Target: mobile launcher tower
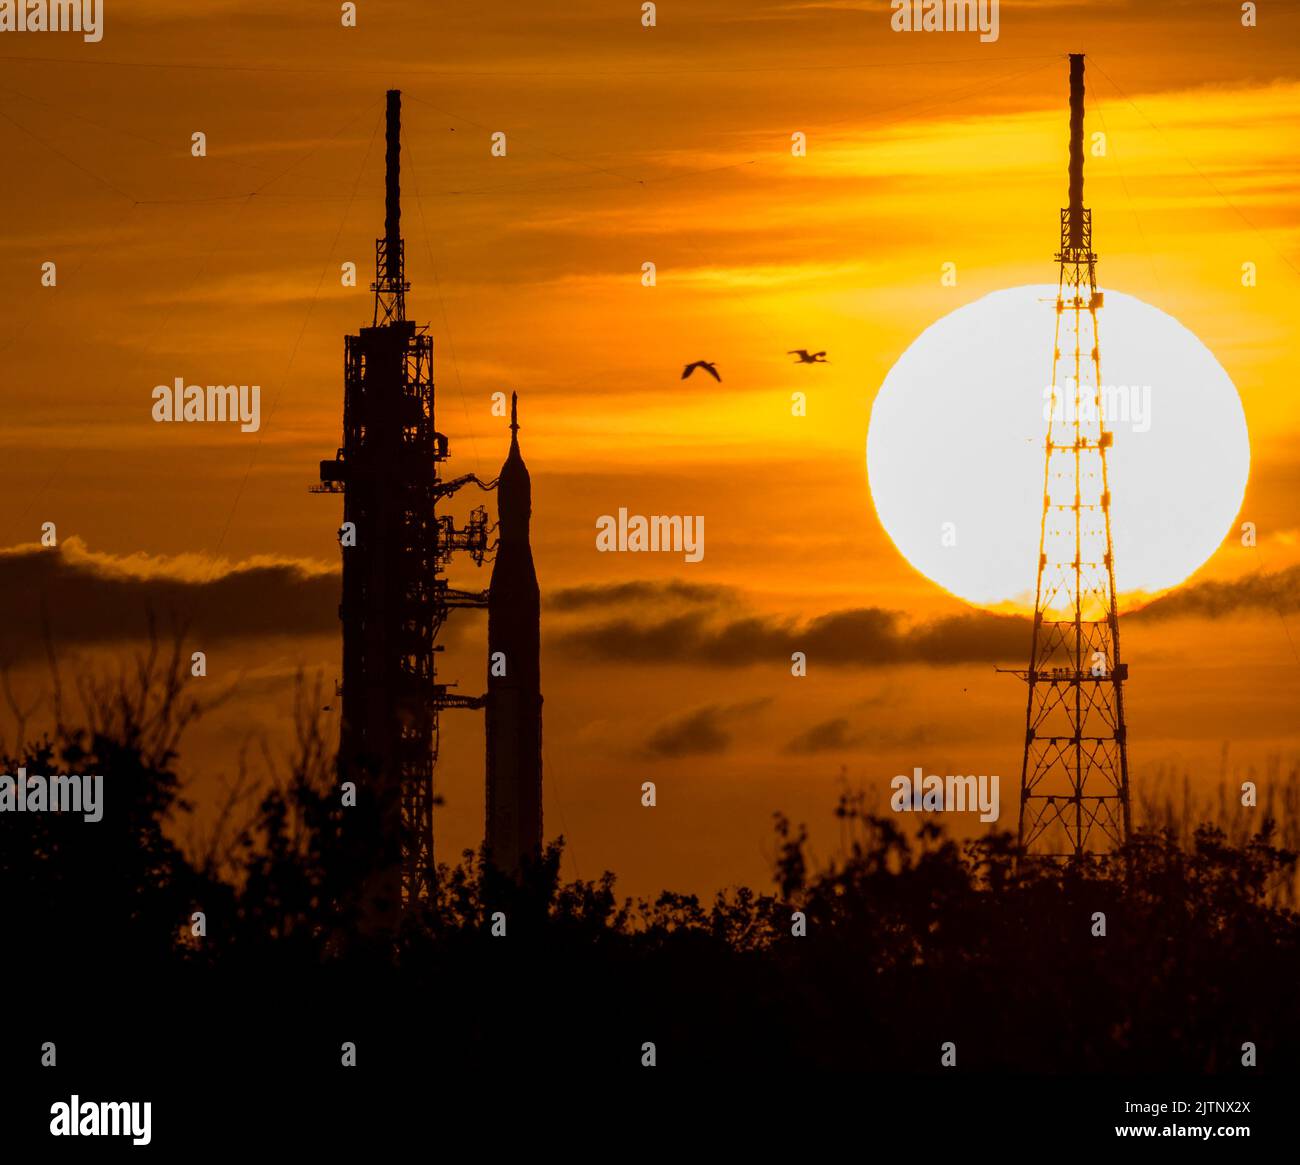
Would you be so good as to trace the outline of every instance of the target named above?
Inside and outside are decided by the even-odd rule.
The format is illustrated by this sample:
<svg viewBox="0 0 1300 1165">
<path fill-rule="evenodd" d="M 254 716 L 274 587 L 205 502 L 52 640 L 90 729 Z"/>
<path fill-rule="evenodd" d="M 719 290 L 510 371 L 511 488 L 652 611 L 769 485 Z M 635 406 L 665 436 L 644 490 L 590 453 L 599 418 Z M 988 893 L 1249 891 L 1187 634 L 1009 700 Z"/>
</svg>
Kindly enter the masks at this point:
<svg viewBox="0 0 1300 1165">
<path fill-rule="evenodd" d="M 432 336 L 405 316 L 404 244 L 400 234 L 400 91 L 387 93 L 385 232 L 377 242 L 373 325 L 345 338 L 343 444 L 334 458 L 320 462 L 320 482 L 312 492 L 343 493 L 341 622 L 343 634 L 339 778 L 352 781 L 375 810 L 376 834 L 361 902 L 362 916 L 373 929 L 391 929 L 403 909 L 431 898 L 435 888 L 432 814 L 434 769 L 438 755 L 439 715 L 444 708 L 482 708 L 488 697 L 455 694 L 436 678 L 437 635 L 452 608 L 489 606 L 489 593 L 450 589 L 444 573 L 453 553 L 464 552 L 481 566 L 489 549 L 486 508 L 476 507 L 462 529 L 436 505 L 468 484 L 493 488 L 470 474 L 443 481 L 438 468 L 448 457 L 448 439 L 435 427 Z"/>
</svg>

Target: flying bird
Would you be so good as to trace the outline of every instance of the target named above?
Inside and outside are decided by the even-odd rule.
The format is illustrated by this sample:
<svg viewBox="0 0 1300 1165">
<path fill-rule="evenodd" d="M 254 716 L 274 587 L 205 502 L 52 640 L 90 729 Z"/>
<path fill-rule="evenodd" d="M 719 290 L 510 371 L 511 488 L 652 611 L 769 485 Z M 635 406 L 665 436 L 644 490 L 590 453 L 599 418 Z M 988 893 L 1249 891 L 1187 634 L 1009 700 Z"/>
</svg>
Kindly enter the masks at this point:
<svg viewBox="0 0 1300 1165">
<path fill-rule="evenodd" d="M 826 351 L 821 351 L 811 354 L 805 349 L 787 351 L 787 354 L 796 355 L 798 358 L 796 362 L 809 364 L 816 363 L 826 363 Z"/>
<path fill-rule="evenodd" d="M 711 375 L 719 382 L 721 382 L 721 378 L 714 363 L 706 361 L 696 361 L 685 366 L 681 376 L 683 380 L 691 376 L 694 370 L 701 367 Z"/>
</svg>

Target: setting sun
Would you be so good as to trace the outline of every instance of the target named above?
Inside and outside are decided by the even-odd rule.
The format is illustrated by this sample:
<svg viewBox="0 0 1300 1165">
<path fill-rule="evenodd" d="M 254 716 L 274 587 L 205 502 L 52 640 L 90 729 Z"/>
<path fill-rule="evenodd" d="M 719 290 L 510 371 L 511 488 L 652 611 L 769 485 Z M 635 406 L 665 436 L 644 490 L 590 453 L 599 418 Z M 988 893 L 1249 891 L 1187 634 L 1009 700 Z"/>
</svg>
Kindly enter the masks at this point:
<svg viewBox="0 0 1300 1165">
<path fill-rule="evenodd" d="M 881 522 L 905 558 L 932 581 L 974 604 L 1032 609 L 1042 503 L 1044 442 L 1049 411 L 1055 286 L 1042 284 L 993 293 L 948 314 L 922 332 L 892 367 L 873 405 L 866 449 L 870 489 Z M 1116 576 L 1122 607 L 1180 584 L 1211 556 L 1231 528 L 1240 507 L 1249 471 L 1250 447 L 1242 405 L 1232 381 L 1205 345 L 1167 313 L 1121 292 L 1107 291 L 1099 314 L 1103 415 L 1115 442 L 1108 456 Z"/>
</svg>

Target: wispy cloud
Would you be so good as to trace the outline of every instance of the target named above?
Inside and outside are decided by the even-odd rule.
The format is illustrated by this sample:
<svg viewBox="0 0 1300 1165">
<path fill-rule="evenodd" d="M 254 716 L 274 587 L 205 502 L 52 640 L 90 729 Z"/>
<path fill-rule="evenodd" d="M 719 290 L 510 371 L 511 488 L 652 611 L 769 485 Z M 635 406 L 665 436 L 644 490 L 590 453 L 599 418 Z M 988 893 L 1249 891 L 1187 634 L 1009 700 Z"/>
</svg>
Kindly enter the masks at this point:
<svg viewBox="0 0 1300 1165">
<path fill-rule="evenodd" d="M 803 652 L 811 666 L 858 667 L 916 664 L 940 667 L 972 663 L 1022 662 L 1028 650 L 1029 623 L 1026 618 L 973 610 L 922 621 L 910 619 L 904 612 L 878 607 L 846 608 L 805 620 L 744 611 L 741 598 L 733 593 L 724 609 L 718 610 L 714 588 L 677 593 L 678 607 L 672 614 L 648 617 L 626 610 L 599 623 L 565 627 L 555 636 L 562 651 L 581 659 L 663 665 L 684 664 L 729 668 L 788 663 L 793 652 Z M 1206 581 L 1183 588 L 1126 617 L 1143 623 L 1180 617 L 1221 617 L 1267 610 L 1291 613 L 1300 608 L 1300 566 L 1272 574 L 1257 574 L 1232 582 Z M 637 583 L 606 589 L 603 603 L 595 587 L 583 591 L 586 609 L 623 605 L 636 597 L 641 607 L 662 611 L 654 596 L 669 593 L 670 585 Z M 819 740 L 833 740 L 838 727 L 824 725 L 802 745 L 815 746 Z"/>
<path fill-rule="evenodd" d="M 757 712 L 771 702 L 768 697 L 730 705 L 710 705 L 695 710 L 656 729 L 650 736 L 645 747 L 646 755 L 660 759 L 704 755 L 716 755 L 727 751 L 732 739 L 731 726 Z"/>
<path fill-rule="evenodd" d="M 27 545 L 0 551 L 0 607 L 7 613 L 0 631 L 0 662 L 20 663 L 43 654 L 47 634 L 59 652 L 145 639 L 152 617 L 164 634 L 172 628 L 186 628 L 193 637 L 207 643 L 243 637 L 299 636 L 326 633 L 338 629 L 338 574 L 316 563 L 259 556 L 236 564 L 197 555 L 167 556 L 117 556 L 89 551 L 75 536 L 56 549 Z"/>
</svg>

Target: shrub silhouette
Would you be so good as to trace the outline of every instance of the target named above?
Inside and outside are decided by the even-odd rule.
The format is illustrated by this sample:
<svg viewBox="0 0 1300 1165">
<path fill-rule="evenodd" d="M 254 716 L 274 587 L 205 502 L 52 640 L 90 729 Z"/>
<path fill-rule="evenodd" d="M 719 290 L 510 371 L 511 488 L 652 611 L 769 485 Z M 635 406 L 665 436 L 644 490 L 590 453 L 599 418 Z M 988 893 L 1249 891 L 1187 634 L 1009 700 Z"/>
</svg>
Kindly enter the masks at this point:
<svg viewBox="0 0 1300 1165">
<path fill-rule="evenodd" d="M 612 873 L 590 882 L 561 880 L 562 839 L 553 842 L 519 885 L 501 878 L 474 852 L 440 868 L 438 900 L 408 915 L 397 935 L 364 937 L 351 898 L 369 859 L 366 808 L 340 809 L 330 749 L 312 721 L 299 730 L 296 759 L 224 845 L 193 859 L 170 839 L 190 810 L 178 774 L 180 734 L 195 710 L 185 701 L 178 665 L 153 658 L 115 686 L 90 690 L 84 728 L 63 727 L 5 764 L 5 772 L 104 772 L 105 819 L 91 826 L 72 814 L 0 814 L 0 932 L 9 937 L 23 978 L 74 992 L 90 985 L 113 1005 L 77 1021 L 121 1063 L 139 1049 L 139 1069 L 157 1065 L 157 1048 L 179 1029 L 207 1035 L 172 1051 L 179 1070 L 247 1070 L 246 1031 L 272 1033 L 284 1068 L 336 1061 L 339 1038 L 363 1039 L 374 1062 L 435 1053 L 465 1070 L 543 1054 L 550 1065 L 635 1065 L 642 1041 L 656 1041 L 661 1063 L 704 1069 L 938 1071 L 940 1044 L 955 1041 L 962 1070 L 1239 1072 L 1242 1042 L 1256 1043 L 1261 1071 L 1295 1068 L 1300 1009 L 1294 989 L 1300 962 L 1300 921 L 1277 894 L 1295 879 L 1297 854 L 1277 845 L 1270 823 L 1240 842 L 1205 824 L 1184 838 L 1174 827 L 1139 832 L 1121 854 L 1068 867 L 1018 861 L 1012 837 L 999 833 L 961 844 L 924 819 L 911 833 L 847 795 L 837 809 L 848 841 L 834 860 L 814 865 L 804 830 L 777 814 L 772 893 L 740 887 L 706 900 L 665 890 L 652 901 L 618 899 Z M 207 914 L 206 937 L 190 934 L 191 912 Z M 807 937 L 792 936 L 793 911 L 806 915 Z M 507 937 L 491 935 L 493 913 L 505 914 Z M 1105 914 L 1106 937 L 1094 936 L 1094 914 Z"/>
</svg>

